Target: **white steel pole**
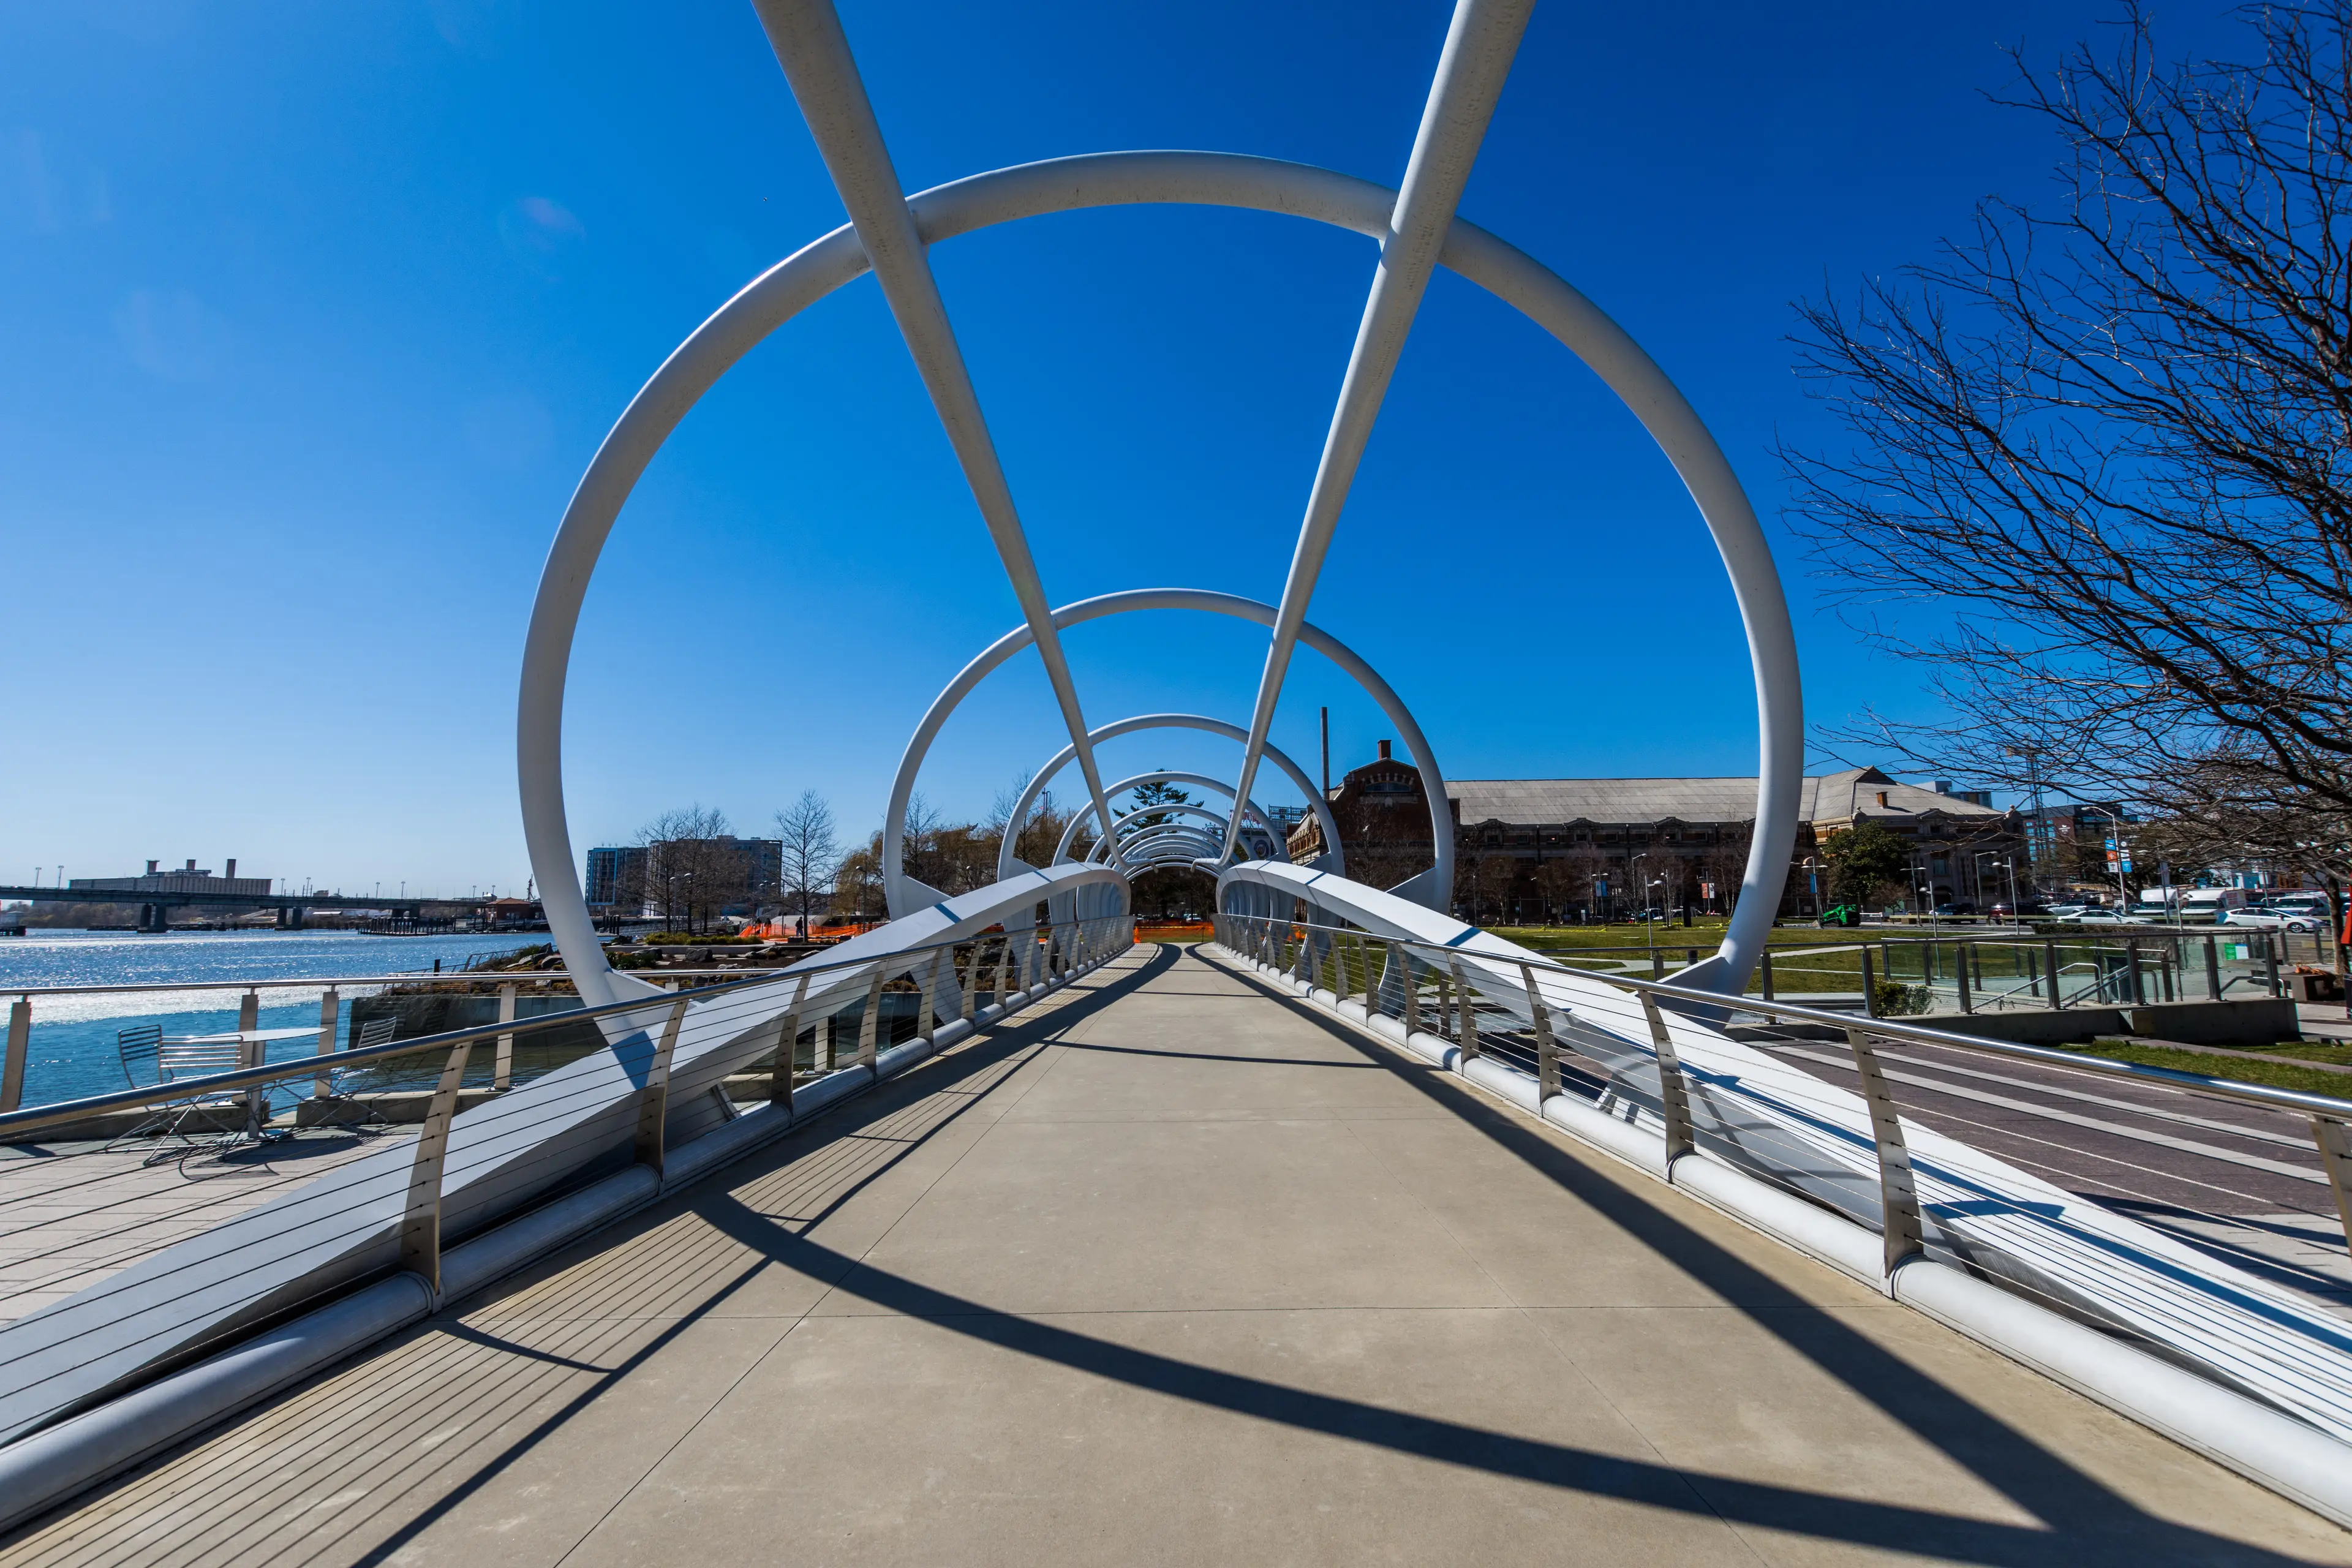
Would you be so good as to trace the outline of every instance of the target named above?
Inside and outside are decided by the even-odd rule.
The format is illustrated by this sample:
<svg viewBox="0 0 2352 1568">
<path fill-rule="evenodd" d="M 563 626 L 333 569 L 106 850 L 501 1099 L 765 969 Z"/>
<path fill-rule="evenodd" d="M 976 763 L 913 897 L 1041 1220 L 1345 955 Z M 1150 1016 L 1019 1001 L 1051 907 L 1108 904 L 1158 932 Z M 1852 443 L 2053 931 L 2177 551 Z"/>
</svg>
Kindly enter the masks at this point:
<svg viewBox="0 0 2352 1568">
<path fill-rule="evenodd" d="M 753 0 L 758 15 L 950 441 L 1034 639 L 1101 823 L 1111 819 L 1080 706 L 1035 564 L 972 383 L 867 94 L 831 0 Z"/>
<path fill-rule="evenodd" d="M 1458 0 L 1389 227 L 1307 507 L 1264 669 L 1236 792 L 1248 799 L 1299 629 L 1369 437 L 1441 250 L 1530 14 L 1534 0 Z M 1223 856 L 1233 857 L 1237 825 L 1228 827 Z"/>
</svg>

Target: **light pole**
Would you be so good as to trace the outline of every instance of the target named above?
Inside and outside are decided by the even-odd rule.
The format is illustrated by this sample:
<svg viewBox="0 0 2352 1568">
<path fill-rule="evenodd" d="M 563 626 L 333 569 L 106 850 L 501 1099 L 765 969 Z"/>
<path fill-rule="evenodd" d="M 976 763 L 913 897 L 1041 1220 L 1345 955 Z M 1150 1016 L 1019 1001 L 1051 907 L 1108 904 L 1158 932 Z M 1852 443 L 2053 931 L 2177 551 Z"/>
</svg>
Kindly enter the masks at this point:
<svg viewBox="0 0 2352 1568">
<path fill-rule="evenodd" d="M 1997 851 L 1975 852 L 1973 861 L 1979 864 L 1978 878 L 1979 890 L 1981 887 L 1980 862 L 1987 858 L 1994 858 L 2006 869 L 2010 890 L 2010 916 L 2012 923 L 2021 918 L 2019 904 L 2013 856 L 2002 856 Z"/>
</svg>

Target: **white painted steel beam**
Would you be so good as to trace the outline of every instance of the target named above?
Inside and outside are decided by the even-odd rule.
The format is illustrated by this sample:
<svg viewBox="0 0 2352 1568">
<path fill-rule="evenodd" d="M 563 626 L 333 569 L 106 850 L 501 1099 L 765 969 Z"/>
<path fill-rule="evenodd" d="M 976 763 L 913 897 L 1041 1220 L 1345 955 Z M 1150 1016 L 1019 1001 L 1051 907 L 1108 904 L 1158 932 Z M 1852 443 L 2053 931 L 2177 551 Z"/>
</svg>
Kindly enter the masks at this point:
<svg viewBox="0 0 2352 1568">
<path fill-rule="evenodd" d="M 1049 605 L 991 434 L 913 218 L 832 0 L 753 0 L 755 8 L 950 441 L 1037 647 L 1094 803 L 1106 819 L 1108 814 L 1075 685 L 1049 615 Z"/>
<path fill-rule="evenodd" d="M 1417 310 L 1438 262 L 1463 192 L 1532 9 L 1534 0 L 1458 0 L 1391 220 L 1303 519 L 1255 701 L 1236 791 L 1249 795 L 1299 632 L 1342 510 Z M 1234 829 L 1229 827 L 1223 854 L 1234 855 Z"/>
</svg>

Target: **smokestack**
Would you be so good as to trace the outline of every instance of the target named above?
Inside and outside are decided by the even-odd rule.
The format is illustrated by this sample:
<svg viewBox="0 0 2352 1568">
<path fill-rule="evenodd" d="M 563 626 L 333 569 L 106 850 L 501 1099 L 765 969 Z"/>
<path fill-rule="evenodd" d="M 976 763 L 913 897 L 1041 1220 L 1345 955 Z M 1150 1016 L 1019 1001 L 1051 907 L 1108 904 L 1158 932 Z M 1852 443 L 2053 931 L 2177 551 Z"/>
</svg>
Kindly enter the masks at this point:
<svg viewBox="0 0 2352 1568">
<path fill-rule="evenodd" d="M 1323 793 L 1327 797 L 1330 795 L 1328 710 L 1327 706 L 1320 709 L 1321 749 L 1321 781 Z"/>
<path fill-rule="evenodd" d="M 196 870 L 194 858 L 191 858 L 185 861 L 185 873 L 192 874 Z"/>
<path fill-rule="evenodd" d="M 157 874 L 158 859 L 151 858 L 146 861 L 146 873 L 150 875 Z"/>
<path fill-rule="evenodd" d="M 224 879 L 232 879 L 236 876 L 236 861 L 235 858 L 228 858 L 225 862 Z"/>
<path fill-rule="evenodd" d="M 1391 761 L 1391 743 L 1390 740 L 1384 739 L 1378 742 L 1378 756 L 1381 761 Z"/>
</svg>

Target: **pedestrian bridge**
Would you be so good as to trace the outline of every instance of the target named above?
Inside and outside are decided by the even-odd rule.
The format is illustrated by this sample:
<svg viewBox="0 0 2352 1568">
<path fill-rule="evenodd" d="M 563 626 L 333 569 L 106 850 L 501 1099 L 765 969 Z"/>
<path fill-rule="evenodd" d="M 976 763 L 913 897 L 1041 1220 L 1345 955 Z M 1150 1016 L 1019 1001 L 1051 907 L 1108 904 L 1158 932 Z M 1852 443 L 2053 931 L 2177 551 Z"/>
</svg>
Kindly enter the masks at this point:
<svg viewBox="0 0 2352 1568">
<path fill-rule="evenodd" d="M 491 1289 L 443 1310 L 18 1539 L 3 1563 L 1295 1562 L 2341 1562 L 2352 1552 L 2337 1528 L 1302 999 L 1238 959 L 1210 946 L 1130 949 L 1035 1006 Z"/>
<path fill-rule="evenodd" d="M 518 779 L 527 848 L 577 1008 L 405 1039 L 341 1039 L 329 976 L 315 1056 L 271 1058 L 247 998 L 243 1062 L 59 1105 L 18 1106 L 34 994 L 12 1006 L 0 1097 L 0 1563 L 1476 1562 L 2352 1563 L 2352 1336 L 2342 1220 L 2352 1224 L 2352 1100 L 1985 1040 L 1750 994 L 1793 846 L 1805 734 L 1793 636 L 1771 554 L 1729 464 L 1671 381 L 1592 300 L 1455 209 L 1529 11 L 1528 0 L 1460 0 L 1400 188 L 1260 157 L 1155 150 L 1054 159 L 905 194 L 829 0 L 754 0 L 850 220 L 753 279 L 661 364 L 600 447 L 557 529 L 527 634 L 518 710 Z M 780 325 L 870 272 L 895 315 L 1004 567 L 1022 620 L 951 679 L 915 728 L 883 819 L 886 925 L 788 967 L 672 992 L 613 966 L 588 916 L 565 811 L 562 744 L 571 648 L 597 561 L 638 477 L 701 395 Z M 1759 778 L 1749 863 L 1720 950 L 1666 981 L 1593 973 L 1453 919 L 1454 827 L 1433 746 L 1388 679 L 1306 612 L 1422 293 L 1441 267 L 1511 304 L 1617 393 L 1671 462 L 1733 584 L 1758 691 Z M 1048 599 L 929 261 L 929 248 L 992 224 L 1134 202 L 1223 205 L 1345 227 L 1379 245 L 1362 318 L 1279 603 L 1184 586 Z M 1013 811 L 992 880 L 955 891 L 923 885 L 905 853 L 908 804 L 947 719 L 994 670 L 1034 652 L 1066 739 Z M 1392 723 L 1429 803 L 1429 866 L 1389 886 L 1353 876 L 1323 792 L 1268 740 L 1287 671 L 1301 647 L 1348 675 Z M 1060 640 L 1070 626 L 1124 613 L 1223 615 L 1266 626 L 1269 655 L 1246 722 L 1182 712 L 1088 721 Z M 1137 945 L 1131 879 L 1164 867 L 1197 875 L 1214 940 Z M 1237 744 L 1234 773 L 1104 775 L 1098 748 L 1173 728 Z M 1256 789 L 1266 763 L 1305 793 L 1328 849 L 1294 865 Z M 1038 791 L 1075 768 L 1085 805 L 1042 865 L 1015 852 Z M 1178 778 L 1214 797 L 1177 809 L 1121 798 Z"/>
</svg>

